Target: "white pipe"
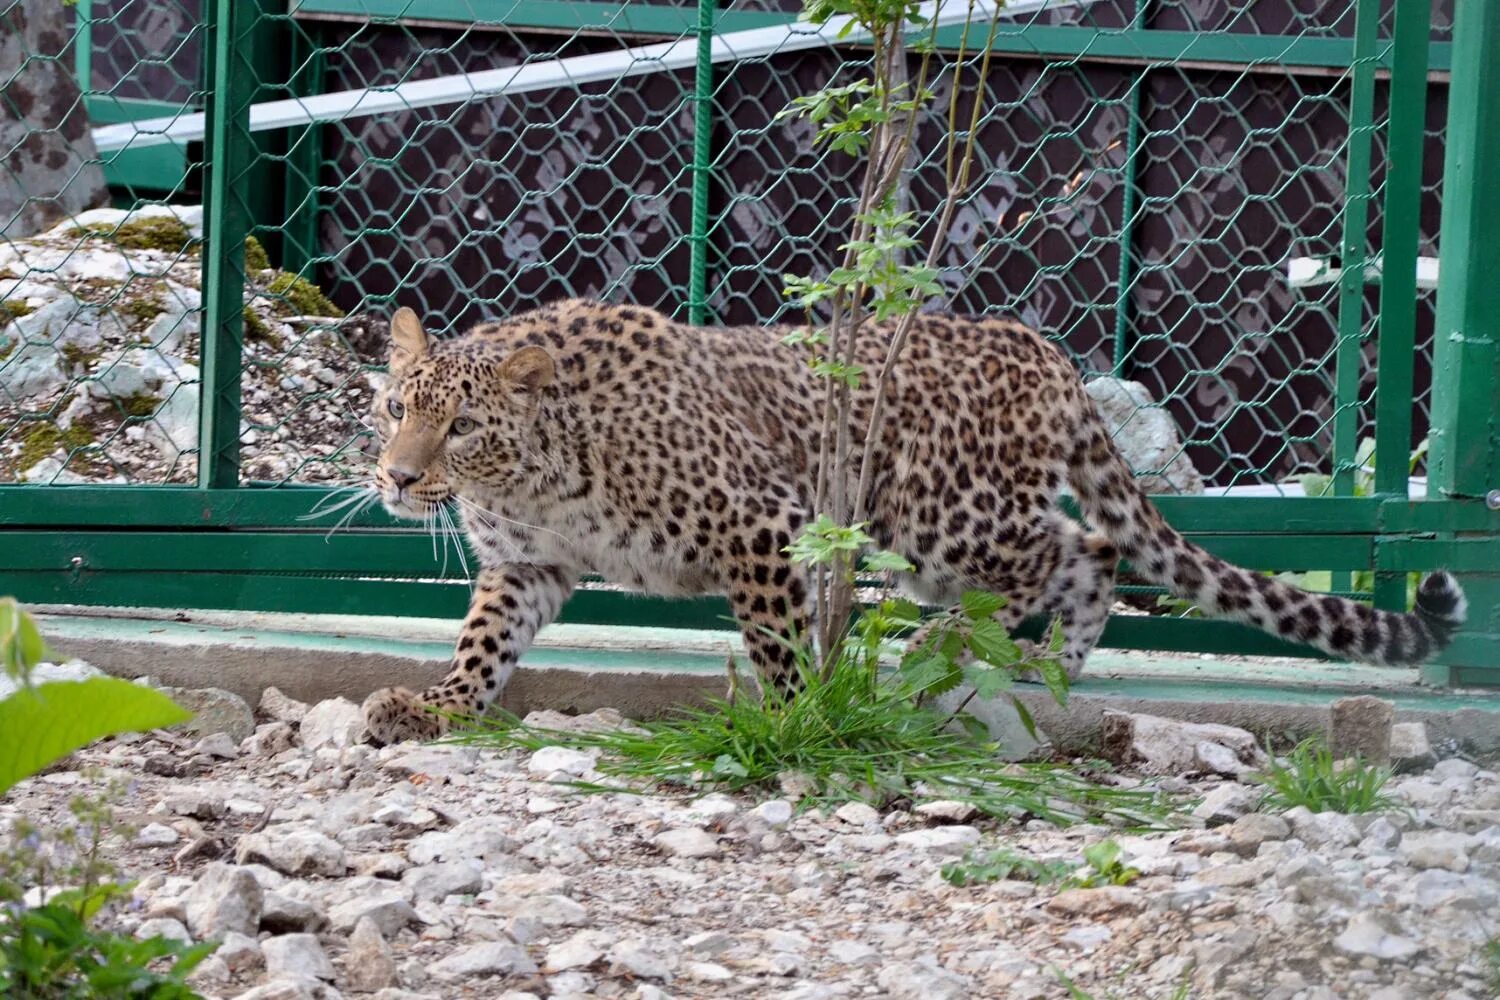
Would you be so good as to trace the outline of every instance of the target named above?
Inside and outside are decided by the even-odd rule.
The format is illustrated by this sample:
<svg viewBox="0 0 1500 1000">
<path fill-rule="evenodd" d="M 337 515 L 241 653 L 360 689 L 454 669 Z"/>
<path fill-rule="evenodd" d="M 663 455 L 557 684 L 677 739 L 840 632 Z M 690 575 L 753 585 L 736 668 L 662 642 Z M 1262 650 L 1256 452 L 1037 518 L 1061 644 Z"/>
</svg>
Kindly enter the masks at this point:
<svg viewBox="0 0 1500 1000">
<path fill-rule="evenodd" d="M 364 88 L 251 105 L 249 131 L 256 132 L 436 106 L 480 98 L 564 88 L 658 72 L 690 68 L 696 65 L 698 42 L 694 36 L 677 41 L 415 81 L 382 88 Z M 818 27 L 802 21 L 714 36 L 711 61 L 719 63 L 866 40 L 868 33 L 852 26 L 852 18 L 839 16 Z M 197 112 L 103 126 L 92 129 L 95 145 L 101 153 L 205 138 L 206 114 Z M 925 17 L 936 17 L 939 28 L 963 23 L 972 13 L 964 0 L 930 0 L 920 8 Z M 1013 0 L 1003 5 L 1005 16 L 1012 17 L 1054 8 L 1091 4 L 1097 0 Z M 972 16 L 976 24 L 988 22 L 994 12 L 995 0 L 974 0 Z"/>
</svg>

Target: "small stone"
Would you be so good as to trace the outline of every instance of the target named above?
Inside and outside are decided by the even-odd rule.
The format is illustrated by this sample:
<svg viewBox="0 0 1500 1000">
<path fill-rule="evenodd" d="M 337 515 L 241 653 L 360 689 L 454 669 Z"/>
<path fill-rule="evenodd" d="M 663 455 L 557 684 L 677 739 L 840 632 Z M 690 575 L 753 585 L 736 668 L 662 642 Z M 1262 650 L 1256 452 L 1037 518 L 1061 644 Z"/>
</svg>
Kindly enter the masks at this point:
<svg viewBox="0 0 1500 1000">
<path fill-rule="evenodd" d="M 201 736 L 224 733 L 236 744 L 250 736 L 255 728 L 253 713 L 243 699 L 230 691 L 214 688 L 192 688 L 162 687 L 161 692 L 192 714 L 193 718 L 177 727 L 183 731 Z"/>
<path fill-rule="evenodd" d="M 372 894 L 363 894 L 331 907 L 328 914 L 331 927 L 336 931 L 350 931 L 364 918 L 372 920 L 385 937 L 390 938 L 409 926 L 420 922 L 417 913 L 408 900 L 392 889 Z"/>
<path fill-rule="evenodd" d="M 295 877 L 318 875 L 333 877 L 343 876 L 347 869 L 343 847 L 317 830 L 304 827 L 272 828 L 265 831 L 244 836 L 237 841 L 235 855 L 239 864 L 261 863 L 281 873 Z"/>
<path fill-rule="evenodd" d="M 734 978 L 733 972 L 721 965 L 705 962 L 688 962 L 683 968 L 682 972 L 685 977 L 699 982 L 714 983 L 728 982 Z"/>
<path fill-rule="evenodd" d="M 1103 886 L 1095 888 L 1068 889 L 1058 893 L 1046 903 L 1046 908 L 1051 912 L 1068 915 L 1097 916 L 1122 912 L 1133 912 L 1141 908 L 1142 898 L 1138 891 L 1122 886 Z"/>
<path fill-rule="evenodd" d="M 980 840 L 980 831 L 972 826 L 954 825 L 909 831 L 896 836 L 897 843 L 903 846 L 941 854 L 960 855 L 970 848 L 978 844 Z"/>
<path fill-rule="evenodd" d="M 193 753 L 205 755 L 224 760 L 236 759 L 240 755 L 239 742 L 235 740 L 227 732 L 215 732 L 198 741 L 193 749 Z"/>
<path fill-rule="evenodd" d="M 976 995 L 971 983 L 965 978 L 943 969 L 917 963 L 887 965 L 881 969 L 877 977 L 878 984 L 892 1000 L 968 1000 Z"/>
<path fill-rule="evenodd" d="M 1193 815 L 1203 820 L 1207 826 L 1214 827 L 1234 822 L 1254 809 L 1262 794 L 1256 790 L 1237 783 L 1224 783 L 1210 791 L 1199 805 L 1192 810 Z"/>
<path fill-rule="evenodd" d="M 261 945 L 256 938 L 234 932 L 229 932 L 223 936 L 221 943 L 215 954 L 231 972 L 240 972 L 260 967 L 264 961 Z"/>
<path fill-rule="evenodd" d="M 595 758 L 587 753 L 563 746 L 546 746 L 533 753 L 527 764 L 528 773 L 546 776 L 559 772 L 575 776 L 587 775 L 594 768 Z"/>
<path fill-rule="evenodd" d="M 333 966 L 315 935 L 303 933 L 271 937 L 261 943 L 268 977 L 333 980 L 336 974 Z"/>
<path fill-rule="evenodd" d="M 520 946 L 508 941 L 493 941 L 480 943 L 463 948 L 429 966 L 428 971 L 436 979 L 449 982 L 481 976 L 510 975 L 524 975 L 536 972 L 537 968 Z"/>
<path fill-rule="evenodd" d="M 1233 776 L 1240 776 L 1253 769 L 1242 761 L 1237 753 L 1232 749 L 1214 741 L 1206 740 L 1194 744 L 1194 769 L 1206 773 Z"/>
<path fill-rule="evenodd" d="M 1179 774 L 1196 770 L 1209 770 L 1236 775 L 1248 768 L 1262 764 L 1264 756 L 1254 735 L 1236 727 L 1213 724 L 1186 722 L 1155 716 L 1106 710 L 1101 721 L 1100 735 L 1102 752 L 1107 759 L 1120 764 L 1140 764 L 1148 771 L 1164 774 Z M 1205 761 L 1202 746 L 1205 742 L 1229 749 L 1234 757 L 1233 764 L 1216 751 L 1205 751 L 1210 759 Z"/>
<path fill-rule="evenodd" d="M 852 801 L 843 804 L 834 812 L 834 816 L 841 821 L 849 825 L 861 827 L 880 824 L 880 813 L 864 802 Z"/>
<path fill-rule="evenodd" d="M 1435 764 L 1436 758 L 1429 740 L 1425 724 L 1420 722 L 1395 723 L 1391 728 L 1390 739 L 1390 761 L 1395 770 L 1400 773 L 1411 773 L 1425 770 Z"/>
<path fill-rule="evenodd" d="M 327 993 L 317 987 L 317 983 L 299 979 L 280 979 L 265 983 L 237 996 L 234 1000 L 320 1000 L 327 997 Z"/>
<path fill-rule="evenodd" d="M 136 837 L 134 842 L 137 846 L 148 847 L 162 847 L 174 845 L 181 839 L 179 834 L 171 828 L 161 824 L 153 823 L 141 828 Z"/>
<path fill-rule="evenodd" d="M 880 964 L 883 953 L 880 949 L 863 942 L 848 940 L 839 940 L 831 943 L 828 948 L 828 955 L 834 961 L 844 965 L 857 966 L 874 966 Z"/>
<path fill-rule="evenodd" d="M 1479 769 L 1477 765 L 1469 761 L 1458 758 L 1449 758 L 1437 762 L 1431 770 L 1432 777 L 1441 780 L 1453 778 L 1462 779 L 1471 779 L 1478 773 Z"/>
<path fill-rule="evenodd" d="M 437 863 L 409 869 L 401 876 L 401 883 L 411 890 L 414 900 L 441 901 L 451 895 L 469 895 L 479 892 L 482 886 L 482 866 L 476 861 L 454 861 Z"/>
<path fill-rule="evenodd" d="M 773 799 L 760 804 L 751 811 L 751 815 L 762 822 L 774 828 L 781 828 L 790 823 L 794 815 L 793 806 L 789 802 L 779 799 Z"/>
<path fill-rule="evenodd" d="M 615 944 L 608 952 L 611 972 L 617 975 L 624 973 L 635 977 L 668 981 L 672 978 L 670 965 L 663 955 L 647 943 L 638 939 L 626 939 Z"/>
<path fill-rule="evenodd" d="M 273 757 L 295 747 L 298 741 L 296 734 L 291 725 L 285 722 L 273 722 L 255 727 L 255 732 L 241 744 L 242 752 L 253 757 Z"/>
<path fill-rule="evenodd" d="M 310 752 L 326 746 L 341 749 L 358 743 L 363 739 L 364 727 L 362 712 L 359 706 L 344 697 L 322 701 L 308 709 L 301 720 L 300 734 L 303 747 Z"/>
<path fill-rule="evenodd" d="M 291 698 L 274 686 L 264 689 L 259 704 L 259 710 L 262 716 L 277 722 L 288 723 L 300 723 L 308 713 L 310 707 L 305 703 Z"/>
<path fill-rule="evenodd" d="M 1331 704 L 1329 746 L 1336 759 L 1358 757 L 1375 764 L 1384 765 L 1391 759 L 1391 731 L 1394 714 L 1394 703 L 1368 695 L 1362 695 L 1337 699 Z"/>
<path fill-rule="evenodd" d="M 711 931 L 693 935 L 683 940 L 683 946 L 697 954 L 709 957 L 714 957 L 730 949 L 734 944 L 734 939 L 727 934 L 719 931 Z"/>
<path fill-rule="evenodd" d="M 394 987 L 398 981 L 398 969 L 390 947 L 376 922 L 366 916 L 357 923 L 349 938 L 345 962 L 347 985 L 350 990 L 371 992 Z"/>
<path fill-rule="evenodd" d="M 1406 960 L 1421 952 L 1420 944 L 1405 936 L 1393 917 L 1380 911 L 1368 910 L 1356 914 L 1350 919 L 1344 931 L 1334 939 L 1333 944 L 1336 950 L 1351 955 L 1365 955 L 1382 960 Z"/>
<path fill-rule="evenodd" d="M 305 901 L 292 898 L 275 891 L 266 891 L 260 921 L 260 928 L 273 934 L 312 933 L 321 929 L 327 922 L 325 917 L 311 904 Z"/>
<path fill-rule="evenodd" d="M 599 944 L 599 933 L 592 931 L 579 931 L 565 941 L 552 946 L 547 951 L 543 966 L 545 972 L 552 973 L 573 969 L 587 969 L 604 957 L 604 950 Z"/>
<path fill-rule="evenodd" d="M 194 940 L 187 928 L 179 920 L 168 917 L 160 917 L 143 921 L 136 929 L 134 935 L 137 939 L 146 940 L 160 938 L 190 945 Z"/>
<path fill-rule="evenodd" d="M 687 858 L 700 858 L 716 856 L 722 852 L 715 836 L 699 828 L 690 827 L 666 831 L 653 838 L 652 843 L 662 852 L 673 856 Z"/>
<path fill-rule="evenodd" d="M 197 939 L 215 938 L 232 931 L 252 937 L 258 929 L 264 894 L 260 885 L 248 870 L 214 861 L 205 868 L 184 899 L 184 909 L 188 927 Z"/>
<path fill-rule="evenodd" d="M 1474 838 L 1470 835 L 1444 830 L 1429 831 L 1413 831 L 1404 835 L 1399 849 L 1413 867 L 1421 869 L 1443 869 L 1459 873 L 1466 872 L 1470 864 L 1468 852 L 1473 846 Z"/>
<path fill-rule="evenodd" d="M 1363 838 L 1361 842 L 1361 849 L 1369 853 L 1375 850 L 1388 850 L 1395 847 L 1400 843 L 1402 836 L 1402 831 L 1394 824 L 1382 816 L 1374 820 L 1365 827 Z"/>
<path fill-rule="evenodd" d="M 818 784 L 814 778 L 802 772 L 796 771 L 787 771 L 778 774 L 778 785 L 782 794 L 793 800 L 800 800 L 814 794 L 818 791 Z"/>
<path fill-rule="evenodd" d="M 1231 849 L 1243 856 L 1253 855 L 1264 842 L 1284 840 L 1291 835 L 1291 826 L 1286 820 L 1279 816 L 1263 813 L 1249 813 L 1236 820 L 1230 825 L 1228 833 Z"/>
<path fill-rule="evenodd" d="M 1357 843 L 1360 838 L 1360 831 L 1349 815 L 1333 812 L 1312 813 L 1301 806 L 1287 811 L 1284 815 L 1291 824 L 1295 835 L 1305 843 L 1311 846 L 1345 847 Z"/>
<path fill-rule="evenodd" d="M 966 823 L 976 815 L 978 811 L 975 807 L 967 803 L 949 800 L 938 800 L 917 805 L 912 812 L 931 821 L 950 823 Z"/>
</svg>

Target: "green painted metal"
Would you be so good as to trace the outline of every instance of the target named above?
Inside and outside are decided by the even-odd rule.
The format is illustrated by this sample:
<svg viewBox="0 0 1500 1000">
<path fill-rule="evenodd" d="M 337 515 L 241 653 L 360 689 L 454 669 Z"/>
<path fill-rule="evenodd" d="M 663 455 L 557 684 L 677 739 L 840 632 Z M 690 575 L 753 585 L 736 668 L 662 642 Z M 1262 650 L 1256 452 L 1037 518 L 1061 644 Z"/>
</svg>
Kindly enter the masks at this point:
<svg viewBox="0 0 1500 1000">
<path fill-rule="evenodd" d="M 1376 403 L 1376 453 L 1375 488 L 1378 493 L 1407 494 L 1414 405 L 1416 305 L 1416 260 L 1419 248 L 1428 61 L 1430 4 L 1423 0 L 1396 0 L 1388 134 L 1389 168 L 1385 186 Z M 1393 610 L 1405 610 L 1407 597 L 1406 579 L 1399 574 L 1377 573 L 1374 596 L 1375 606 Z"/>
<path fill-rule="evenodd" d="M 254 3 L 213 0 L 211 25 L 212 87 L 207 108 L 208 161 L 205 224 L 202 361 L 203 402 L 200 413 L 198 484 L 203 488 L 227 488 L 239 483 L 239 431 L 243 327 L 244 243 L 253 223 L 246 188 L 256 151 L 249 130 L 249 110 L 258 86 L 246 51 L 260 13 Z"/>
<path fill-rule="evenodd" d="M 571 31 L 607 31 L 611 33 L 677 37 L 696 31 L 697 19 L 696 5 L 676 7 L 663 4 L 612 3 L 583 0 L 529 0 L 520 4 L 509 0 L 363 0 L 296 0 L 291 7 L 292 14 L 349 17 L 380 22 L 394 22 L 406 18 L 428 22 L 449 22 L 467 26 L 525 28 Z M 716 13 L 715 26 L 720 33 L 786 24 L 793 18 L 784 13 L 769 11 L 725 11 Z"/>
<path fill-rule="evenodd" d="M 714 68 L 712 60 L 712 46 L 716 8 L 716 0 L 698 0 L 697 45 L 694 90 L 694 141 L 692 171 L 692 211 L 690 240 L 691 256 L 688 298 L 689 322 L 696 325 L 705 323 L 708 316 L 707 294 L 709 237 L 709 205 L 714 154 L 712 139 L 714 115 Z"/>
<path fill-rule="evenodd" d="M 113 187 L 139 192 L 173 192 L 181 187 L 190 166 L 187 149 L 178 144 L 165 143 L 137 149 L 133 148 L 100 154 L 106 183 Z M 109 95 L 95 93 L 85 95 L 85 103 L 90 120 L 95 126 L 184 113 L 183 105 L 172 103 L 117 98 Z"/>
<path fill-rule="evenodd" d="M 1143 94 L 1148 83 L 1149 70 L 1143 69 L 1135 75 L 1126 105 L 1128 117 L 1122 172 L 1122 192 L 1120 234 L 1118 240 L 1120 256 L 1117 281 L 1112 374 L 1118 378 L 1126 377 L 1130 349 L 1133 318 L 1133 289 L 1135 265 L 1134 235 L 1137 222 L 1139 193 L 1138 173 L 1142 146 L 1142 123 Z M 1138 30 L 1148 22 L 1150 0 L 1139 0 L 1132 26 Z"/>
<path fill-rule="evenodd" d="M 75 76 L 80 90 L 86 94 L 92 89 L 93 26 L 94 22 L 92 0 L 77 0 L 74 4 L 74 28 L 73 45 Z"/>
<path fill-rule="evenodd" d="M 320 175 L 323 163 L 325 126 L 316 124 L 288 131 L 283 199 L 285 224 L 282 228 L 281 267 L 287 271 L 307 275 L 322 257 L 319 228 L 320 196 Z M 322 44 L 322 30 L 316 22 L 308 22 L 290 33 L 293 69 L 288 90 L 300 96 L 316 95 L 326 91 L 327 69 L 326 52 Z"/>
<path fill-rule="evenodd" d="M 1380 0 L 1357 0 L 1354 61 L 1351 71 L 1350 131 L 1346 152 L 1346 183 L 1341 258 L 1343 265 L 1338 294 L 1338 343 L 1335 360 L 1335 389 L 1333 481 L 1335 495 L 1346 496 L 1354 493 L 1359 407 L 1359 389 L 1366 294 L 1364 275 L 1369 258 L 1368 215 L 1373 194 L 1371 186 L 1371 150 L 1374 134 L 1375 57 L 1379 46 Z"/>
<path fill-rule="evenodd" d="M 1500 84 L 1500 4 L 1464 0 L 1456 5 L 1453 78 L 1448 107 L 1448 142 L 1443 181 L 1441 275 L 1438 296 L 1434 361 L 1429 496 L 1449 498 L 1500 498 L 1500 368 L 1500 244 L 1496 238 L 1500 212 Z M 1500 563 L 1499 559 L 1460 575 L 1469 598 L 1469 620 L 1451 648 L 1423 674 L 1432 683 L 1500 685 Z M 1454 543 L 1470 541 L 1466 533 L 1495 532 L 1493 527 L 1464 524 Z"/>
</svg>

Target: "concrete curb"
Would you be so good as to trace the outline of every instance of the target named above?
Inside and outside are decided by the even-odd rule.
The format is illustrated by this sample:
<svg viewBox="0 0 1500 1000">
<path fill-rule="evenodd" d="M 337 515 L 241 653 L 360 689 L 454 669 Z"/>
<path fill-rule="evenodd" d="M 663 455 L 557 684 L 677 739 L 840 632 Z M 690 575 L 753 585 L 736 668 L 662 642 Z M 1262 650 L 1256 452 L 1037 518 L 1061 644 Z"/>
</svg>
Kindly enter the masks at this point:
<svg viewBox="0 0 1500 1000">
<path fill-rule="evenodd" d="M 41 627 L 55 649 L 120 677 L 151 676 L 171 686 L 226 688 L 255 705 L 268 685 L 306 702 L 341 696 L 359 701 L 372 690 L 386 686 L 425 687 L 445 674 L 457 622 L 65 608 L 38 609 Z M 1100 721 L 1106 708 L 1239 726 L 1259 735 L 1300 736 L 1326 729 L 1330 703 L 1351 693 L 1373 694 L 1395 702 L 1397 721 L 1422 721 L 1434 741 L 1451 741 L 1475 754 L 1500 753 L 1500 692 L 1437 690 L 1416 685 L 1414 673 L 1323 663 L 1098 652 L 1064 709 L 1038 687 L 1021 695 L 1054 746 L 1068 753 L 1090 753 L 1097 747 Z M 740 643 L 725 633 L 557 625 L 545 631 L 512 678 L 501 704 L 517 715 L 544 708 L 574 713 L 612 706 L 632 718 L 651 718 L 725 692 L 724 657 Z"/>
</svg>

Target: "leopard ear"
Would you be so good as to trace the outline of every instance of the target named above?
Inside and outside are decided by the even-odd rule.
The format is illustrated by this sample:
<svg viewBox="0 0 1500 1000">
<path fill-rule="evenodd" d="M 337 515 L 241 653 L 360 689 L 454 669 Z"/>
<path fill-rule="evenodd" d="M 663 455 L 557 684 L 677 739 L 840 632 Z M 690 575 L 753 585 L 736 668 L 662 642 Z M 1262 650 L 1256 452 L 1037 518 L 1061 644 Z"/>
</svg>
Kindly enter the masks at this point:
<svg viewBox="0 0 1500 1000">
<path fill-rule="evenodd" d="M 392 316 L 390 326 L 391 338 L 389 363 L 393 372 L 404 368 L 417 358 L 426 355 L 430 343 L 415 312 L 410 308 L 402 307 Z"/>
<path fill-rule="evenodd" d="M 515 383 L 528 393 L 534 393 L 551 383 L 555 374 L 555 366 L 552 358 L 543 348 L 535 346 L 526 346 L 513 353 L 500 365 L 498 373 L 502 379 Z"/>
</svg>

